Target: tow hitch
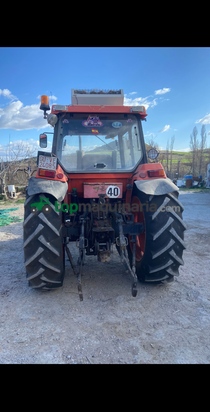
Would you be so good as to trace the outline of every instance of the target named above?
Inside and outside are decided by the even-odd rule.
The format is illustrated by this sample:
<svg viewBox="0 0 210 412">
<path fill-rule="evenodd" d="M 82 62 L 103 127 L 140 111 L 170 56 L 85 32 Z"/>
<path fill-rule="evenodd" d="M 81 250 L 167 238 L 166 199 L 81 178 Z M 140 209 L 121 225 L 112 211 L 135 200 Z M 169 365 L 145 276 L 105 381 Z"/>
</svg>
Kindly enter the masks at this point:
<svg viewBox="0 0 210 412">
<path fill-rule="evenodd" d="M 137 286 L 136 263 L 136 236 L 140 234 L 143 230 L 143 224 L 139 223 L 135 223 L 131 220 L 127 221 L 125 220 L 123 215 L 119 213 L 116 213 L 115 218 L 118 228 L 119 236 L 115 238 L 116 245 L 119 250 L 119 254 L 122 262 L 126 267 L 130 274 L 132 278 L 131 292 L 133 297 L 137 297 Z M 88 239 L 84 236 L 85 230 L 85 224 L 87 216 L 85 214 L 80 217 L 81 230 L 79 238 L 76 242 L 76 246 L 78 247 L 79 251 L 79 256 L 77 261 L 77 265 L 74 264 L 72 255 L 66 243 L 65 248 L 72 268 L 74 273 L 77 278 L 78 286 L 78 290 L 80 301 L 83 301 L 83 296 L 81 280 L 83 271 L 83 267 L 85 262 L 85 251 L 88 247 Z M 128 237 L 124 235 L 129 235 L 129 242 L 133 244 L 131 249 L 132 253 L 132 258 L 130 262 L 127 248 L 128 244 Z M 109 244 L 105 253 L 109 253 L 111 252 Z M 96 249 L 95 253 L 98 253 L 98 242 L 96 242 Z M 106 259 L 99 259 L 99 261 L 106 261 Z M 107 229 L 110 231 L 110 228 Z"/>
</svg>

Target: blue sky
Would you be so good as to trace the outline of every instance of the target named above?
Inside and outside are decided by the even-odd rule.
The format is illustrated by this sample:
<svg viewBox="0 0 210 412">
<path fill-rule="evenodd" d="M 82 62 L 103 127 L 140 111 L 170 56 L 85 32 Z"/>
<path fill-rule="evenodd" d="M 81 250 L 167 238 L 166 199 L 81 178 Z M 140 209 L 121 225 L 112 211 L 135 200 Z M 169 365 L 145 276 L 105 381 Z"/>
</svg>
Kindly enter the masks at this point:
<svg viewBox="0 0 210 412">
<path fill-rule="evenodd" d="M 201 126 L 205 124 L 207 135 L 207 147 L 210 147 L 210 47 L 0 47 L 0 159 L 5 155 L 5 148 L 8 157 L 8 146 L 11 155 L 14 147 L 37 153 L 39 133 L 53 130 L 43 118 L 43 112 L 39 109 L 40 103 L 40 95 L 48 94 L 50 98 L 50 104 L 71 104 L 71 89 L 78 88 L 123 89 L 125 98 L 124 105 L 145 105 L 148 114 L 147 121 L 143 123 L 146 144 L 153 140 L 161 148 L 165 150 L 170 139 L 174 138 L 173 150 L 189 150 L 190 136 L 195 126 L 198 130 L 198 138 L 200 138 Z"/>
</svg>

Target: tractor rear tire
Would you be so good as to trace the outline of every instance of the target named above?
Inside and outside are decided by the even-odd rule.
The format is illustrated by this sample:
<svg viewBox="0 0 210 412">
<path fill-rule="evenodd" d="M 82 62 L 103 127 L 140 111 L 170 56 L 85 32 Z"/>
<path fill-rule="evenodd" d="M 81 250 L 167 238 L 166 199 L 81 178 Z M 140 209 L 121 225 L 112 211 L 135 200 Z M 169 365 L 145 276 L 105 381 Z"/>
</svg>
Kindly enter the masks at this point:
<svg viewBox="0 0 210 412">
<path fill-rule="evenodd" d="M 179 267 L 184 264 L 182 257 L 185 248 L 184 237 L 184 233 L 186 226 L 182 218 L 182 213 L 184 209 L 178 198 L 178 192 L 174 192 L 169 194 L 157 196 L 148 196 L 136 189 L 132 198 L 131 205 L 137 205 L 138 211 L 134 212 L 134 221 L 143 223 L 144 227 L 144 232 L 137 235 L 136 248 L 136 274 L 139 281 L 144 282 L 156 282 L 165 281 L 170 282 L 174 280 L 174 276 L 179 276 Z M 132 242 L 129 238 L 128 252 L 130 263 L 132 262 Z"/>
<path fill-rule="evenodd" d="M 24 209 L 23 235 L 24 241 L 24 256 L 26 272 L 26 276 L 29 286 L 33 288 L 47 290 L 58 288 L 62 286 L 65 273 L 65 250 L 61 230 L 62 232 L 62 213 L 55 210 L 54 204 L 56 199 L 50 195 L 41 193 L 43 194 L 27 197 L 25 202 Z M 32 203 L 40 201 L 40 196 L 44 196 L 50 200 L 50 207 L 44 207 L 40 210 L 30 206 Z"/>
</svg>

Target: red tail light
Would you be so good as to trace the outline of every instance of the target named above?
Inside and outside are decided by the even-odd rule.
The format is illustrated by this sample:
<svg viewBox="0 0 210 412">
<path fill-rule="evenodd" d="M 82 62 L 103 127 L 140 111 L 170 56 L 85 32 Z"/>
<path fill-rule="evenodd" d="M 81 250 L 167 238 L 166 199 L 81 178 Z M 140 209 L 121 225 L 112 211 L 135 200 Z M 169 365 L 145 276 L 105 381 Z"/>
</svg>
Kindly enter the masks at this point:
<svg viewBox="0 0 210 412">
<path fill-rule="evenodd" d="M 38 169 L 38 174 L 41 176 L 52 178 L 54 178 L 56 173 L 57 172 L 53 170 L 53 171 L 42 169 Z"/>
<path fill-rule="evenodd" d="M 151 177 L 166 177 L 165 173 L 163 169 L 158 169 L 156 170 L 148 170 L 148 176 Z"/>
</svg>

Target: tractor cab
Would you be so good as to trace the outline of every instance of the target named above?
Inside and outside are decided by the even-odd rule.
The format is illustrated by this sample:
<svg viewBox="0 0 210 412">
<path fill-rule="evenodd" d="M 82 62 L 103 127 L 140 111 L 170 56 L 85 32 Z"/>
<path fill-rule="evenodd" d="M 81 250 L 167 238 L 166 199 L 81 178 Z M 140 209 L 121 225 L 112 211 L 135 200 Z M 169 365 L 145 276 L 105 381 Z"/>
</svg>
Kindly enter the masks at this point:
<svg viewBox="0 0 210 412">
<path fill-rule="evenodd" d="M 142 106 L 127 107 L 123 105 L 124 96 L 121 90 L 108 92 L 106 93 L 101 91 L 97 92 L 74 90 L 72 92 L 72 105 L 68 106 L 53 105 L 49 115 L 45 114 L 48 121 L 54 128 L 54 135 L 52 151 L 57 157 L 62 168 L 67 172 L 77 173 L 90 172 L 92 173 L 126 172 L 134 170 L 141 162 L 145 163 L 145 147 L 142 128 L 142 120 L 145 120 L 146 114 L 145 108 Z M 41 104 L 40 108 L 50 107 L 48 101 L 46 105 Z M 47 96 L 42 96 L 43 100 Z"/>
<path fill-rule="evenodd" d="M 128 171 L 132 170 L 141 160 L 143 156 L 143 151 L 140 138 L 141 129 L 139 127 L 139 122 L 135 115 L 126 116 L 123 114 L 101 114 L 99 113 L 90 115 L 88 111 L 87 113 L 67 114 L 59 119 L 56 140 L 56 153 L 61 164 L 67 172 L 84 172 L 88 171 L 95 172 L 115 172 L 123 170 Z"/>
</svg>

